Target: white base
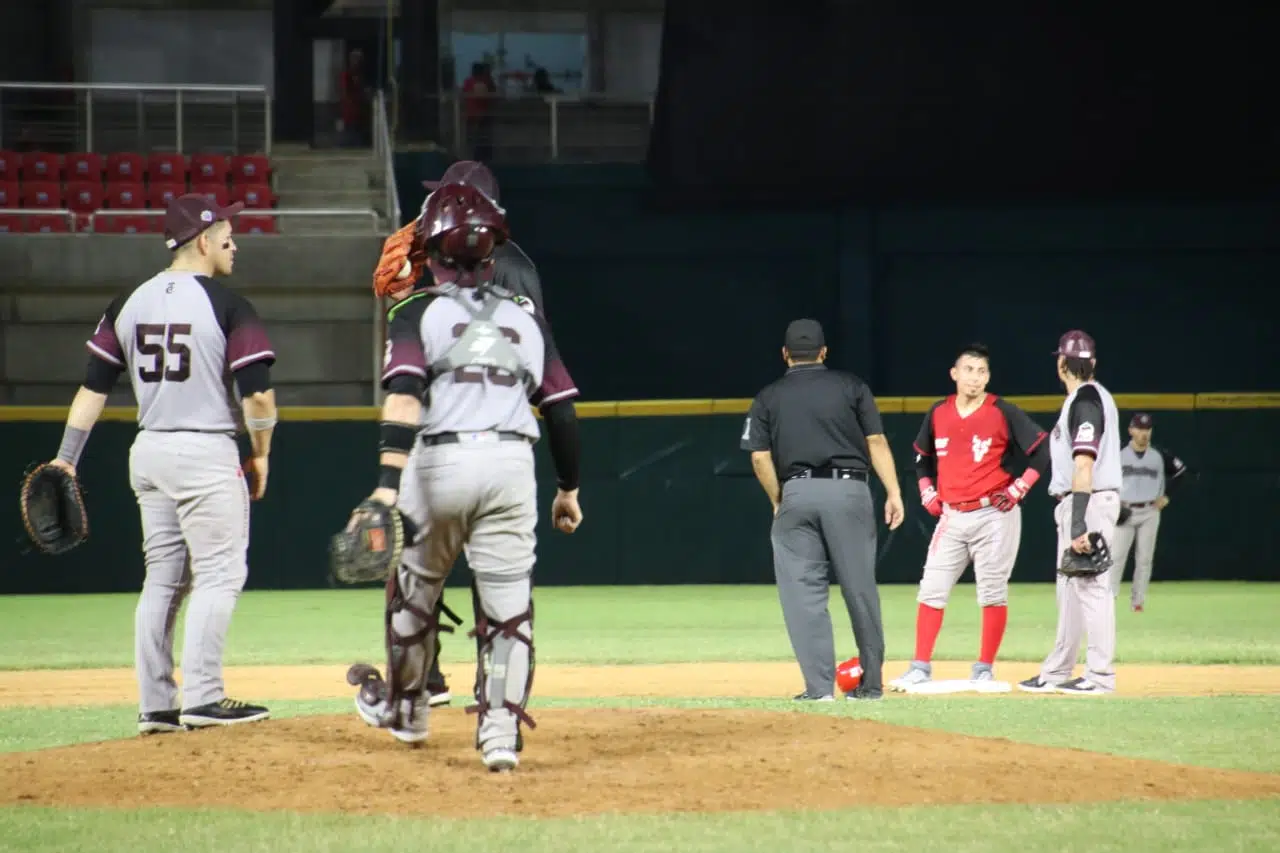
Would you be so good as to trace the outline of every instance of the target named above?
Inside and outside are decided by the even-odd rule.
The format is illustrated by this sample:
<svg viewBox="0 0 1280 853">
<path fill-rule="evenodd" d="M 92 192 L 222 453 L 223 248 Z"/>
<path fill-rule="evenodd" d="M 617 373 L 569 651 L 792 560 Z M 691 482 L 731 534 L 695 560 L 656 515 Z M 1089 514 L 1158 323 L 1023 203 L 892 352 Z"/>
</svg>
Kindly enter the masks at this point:
<svg viewBox="0 0 1280 853">
<path fill-rule="evenodd" d="M 908 686 L 903 691 L 909 694 L 929 695 L 936 694 L 946 694 L 966 692 L 991 693 L 1006 693 L 1012 690 L 1011 683 L 1002 681 L 940 680 L 933 680 Z"/>
</svg>

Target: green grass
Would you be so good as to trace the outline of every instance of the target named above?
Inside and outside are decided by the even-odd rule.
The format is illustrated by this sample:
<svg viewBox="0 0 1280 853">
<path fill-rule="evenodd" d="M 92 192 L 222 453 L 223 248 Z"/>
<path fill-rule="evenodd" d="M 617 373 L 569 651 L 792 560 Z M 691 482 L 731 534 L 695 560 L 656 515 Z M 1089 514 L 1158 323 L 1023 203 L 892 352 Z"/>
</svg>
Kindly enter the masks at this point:
<svg viewBox="0 0 1280 853">
<path fill-rule="evenodd" d="M 773 586 L 689 587 L 543 588 L 537 590 L 539 662 L 548 663 L 614 664 L 695 661 L 783 661 L 792 659 Z M 1275 613 L 1280 612 L 1280 585 L 1253 584 L 1155 583 L 1146 614 L 1137 615 L 1120 606 L 1119 662 L 1280 664 L 1280 632 L 1275 629 Z M 328 590 L 297 592 L 246 592 L 238 605 L 225 656 L 228 664 L 342 663 L 381 656 L 382 590 Z M 0 597 L 0 669 L 131 667 L 134 595 Z M 1009 630 L 1000 656 L 1006 660 L 1039 661 L 1050 649 L 1057 618 L 1052 584 L 1031 584 L 1012 588 Z M 935 657 L 940 660 L 972 660 L 977 649 L 979 616 L 971 583 L 957 586 Z M 881 588 L 889 658 L 909 658 L 914 644 L 915 587 L 898 585 Z M 848 619 L 837 595 L 830 607 L 841 651 L 853 649 Z M 443 654 L 447 662 L 463 662 L 471 652 L 470 642 L 446 638 Z M 469 592 L 451 589 L 447 598 L 470 624 Z"/>
<path fill-rule="evenodd" d="M 1280 809 L 1275 801 L 1207 802 L 1065 806 L 931 807 L 860 809 L 826 812 L 593 817 L 582 819 L 516 820 L 437 820 L 158 810 L 115 812 L 104 810 L 0 809 L 0 851 L 67 853 L 151 850 L 215 850 L 219 853 L 278 853 L 287 849 L 312 853 L 401 853 L 418 850 L 518 850 L 524 853 L 637 853 L 641 851 L 805 853 L 832 850 L 866 853 L 918 853 L 938 844 L 949 853 L 1086 853 L 1248 853 L 1280 850 Z"/>
</svg>

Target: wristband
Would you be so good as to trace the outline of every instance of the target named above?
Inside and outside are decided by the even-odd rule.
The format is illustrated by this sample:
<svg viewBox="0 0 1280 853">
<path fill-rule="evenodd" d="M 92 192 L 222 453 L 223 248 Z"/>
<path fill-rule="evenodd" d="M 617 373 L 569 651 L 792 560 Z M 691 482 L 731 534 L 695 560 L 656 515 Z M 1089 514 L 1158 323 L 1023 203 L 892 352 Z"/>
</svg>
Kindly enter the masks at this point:
<svg viewBox="0 0 1280 853">
<path fill-rule="evenodd" d="M 403 468 L 382 464 L 380 467 L 378 483 L 377 487 L 390 489 L 398 492 L 403 472 Z"/>
<path fill-rule="evenodd" d="M 63 436 L 56 459 L 67 463 L 74 467 L 77 465 L 89 436 L 89 431 L 73 427 L 69 425 L 65 427 Z"/>
<path fill-rule="evenodd" d="M 1019 478 L 1025 486 L 1025 491 L 1028 493 L 1040 477 L 1040 473 L 1031 467 L 1028 467 Z"/>
<path fill-rule="evenodd" d="M 1073 540 L 1087 533 L 1087 527 L 1085 517 L 1091 494 L 1086 492 L 1072 492 L 1071 520 L 1070 535 Z"/>
</svg>

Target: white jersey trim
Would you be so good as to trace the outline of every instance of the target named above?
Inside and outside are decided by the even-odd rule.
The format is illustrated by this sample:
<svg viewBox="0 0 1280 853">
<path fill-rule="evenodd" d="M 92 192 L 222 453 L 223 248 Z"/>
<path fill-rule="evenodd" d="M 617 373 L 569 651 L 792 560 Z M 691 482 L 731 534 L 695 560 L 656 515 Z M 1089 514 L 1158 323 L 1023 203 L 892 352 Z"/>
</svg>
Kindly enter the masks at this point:
<svg viewBox="0 0 1280 853">
<path fill-rule="evenodd" d="M 546 396 L 542 401 L 542 406 L 554 402 L 579 395 L 578 389 L 574 387 L 558 393 Z"/>
<path fill-rule="evenodd" d="M 254 362 L 269 358 L 274 359 L 276 356 L 272 350 L 267 350 L 248 355 L 234 361 L 229 366 L 232 371 L 237 370 Z"/>
<path fill-rule="evenodd" d="M 85 344 L 90 351 L 104 360 L 118 367 L 122 368 L 126 367 L 125 363 L 120 359 L 111 354 L 89 341 Z"/>
<path fill-rule="evenodd" d="M 425 379 L 427 374 L 425 369 L 412 365 L 401 365 L 394 368 L 383 375 L 383 382 L 396 376 L 405 374 L 417 376 Z"/>
</svg>

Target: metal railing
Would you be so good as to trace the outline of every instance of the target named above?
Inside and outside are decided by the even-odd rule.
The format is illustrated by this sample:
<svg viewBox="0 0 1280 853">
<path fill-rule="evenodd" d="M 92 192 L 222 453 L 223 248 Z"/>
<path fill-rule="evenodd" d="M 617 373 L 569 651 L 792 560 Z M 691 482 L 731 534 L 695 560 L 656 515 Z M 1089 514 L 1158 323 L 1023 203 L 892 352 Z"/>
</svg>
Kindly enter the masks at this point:
<svg viewBox="0 0 1280 853">
<path fill-rule="evenodd" d="M 640 162 L 645 158 L 655 103 L 649 98 L 597 94 L 496 96 L 487 100 L 486 118 L 468 117 L 465 94 L 450 93 L 440 96 L 437 105 L 442 145 L 461 157 L 496 163 L 579 162 Z"/>
<path fill-rule="evenodd" d="M 89 84 L 0 82 L 0 148 L 25 144 L 45 150 L 108 153 L 119 151 L 191 151 L 270 154 L 272 134 L 272 95 L 264 86 Z"/>
<path fill-rule="evenodd" d="M 95 233 L 95 223 L 98 217 L 153 217 L 165 215 L 165 210 L 150 208 L 131 209 L 121 208 L 101 208 L 86 214 L 63 208 L 49 209 L 21 208 L 0 208 L 0 216 L 45 217 L 51 216 L 66 217 L 69 223 L 69 231 L 73 233 Z M 379 235 L 383 233 L 379 212 L 369 208 L 314 208 L 284 209 L 271 208 L 267 209 L 247 209 L 238 216 L 267 217 L 295 216 L 303 218 L 333 218 L 346 217 L 370 220 L 372 234 Z M 79 218 L 85 218 L 86 228 L 82 230 L 77 227 Z"/>
<path fill-rule="evenodd" d="M 387 100 L 384 92 L 380 90 L 376 96 L 374 106 L 373 146 L 375 160 L 380 161 L 385 183 L 385 204 L 389 233 L 401 228 L 401 210 L 395 178 L 394 161 L 394 146 L 387 109 Z M 381 405 L 383 397 L 381 374 L 384 363 L 385 343 L 387 331 L 386 316 L 387 305 L 384 297 L 374 297 L 373 302 L 373 323 L 372 346 L 373 380 L 372 397 L 374 406 Z"/>
</svg>

